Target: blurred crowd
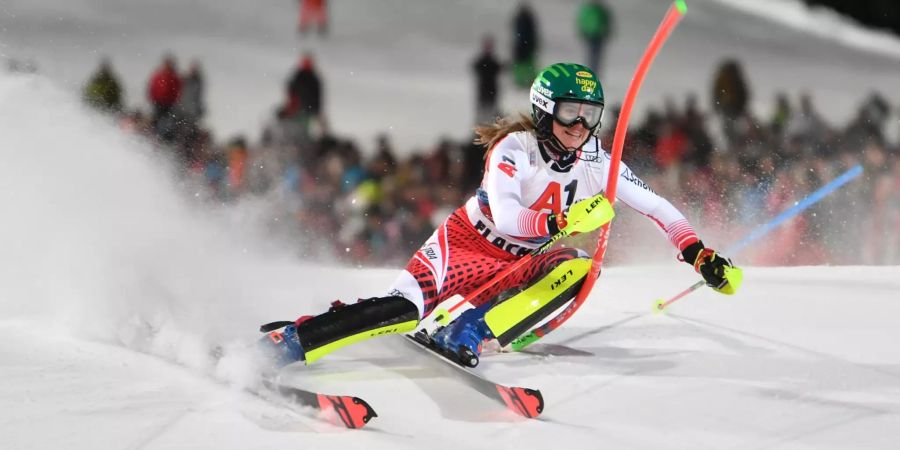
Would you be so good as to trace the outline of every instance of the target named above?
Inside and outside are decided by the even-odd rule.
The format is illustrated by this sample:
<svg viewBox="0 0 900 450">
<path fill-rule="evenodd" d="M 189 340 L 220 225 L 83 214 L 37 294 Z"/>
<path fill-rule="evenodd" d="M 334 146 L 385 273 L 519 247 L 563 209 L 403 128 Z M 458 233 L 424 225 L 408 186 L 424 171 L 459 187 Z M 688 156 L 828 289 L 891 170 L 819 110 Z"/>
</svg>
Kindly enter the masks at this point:
<svg viewBox="0 0 900 450">
<path fill-rule="evenodd" d="M 765 236 L 739 255 L 741 260 L 761 265 L 855 264 L 900 264 L 900 146 L 896 139 L 896 113 L 886 99 L 875 92 L 861 99 L 854 118 L 846 124 L 828 124 L 817 111 L 812 94 L 803 92 L 794 100 L 784 93 L 777 94 L 774 109 L 764 116 L 749 110 L 750 90 L 737 60 L 723 61 L 713 78 L 711 111 L 702 111 L 694 95 L 687 96 L 682 108 L 669 98 L 661 108 L 650 110 L 640 125 L 629 131 L 623 159 L 655 189 L 680 208 L 705 237 L 725 248 L 746 236 L 858 164 L 862 166 L 863 174 Z M 612 143 L 612 130 L 606 132 L 602 142 Z"/>
<path fill-rule="evenodd" d="M 693 94 L 669 99 L 646 113 L 628 133 L 623 158 L 651 187 L 680 208 L 708 242 L 723 249 L 857 164 L 864 166 L 864 174 L 766 236 L 737 257 L 742 263 L 776 265 L 819 264 L 900 264 L 900 145 L 888 134 L 895 112 L 887 99 L 875 93 L 861 99 L 855 119 L 845 124 L 828 124 L 816 110 L 816 100 L 809 92 L 795 97 L 779 93 L 774 110 L 761 115 L 750 108 L 752 90 L 738 60 L 727 60 L 716 69 L 710 89 L 711 104 L 705 109 Z M 204 186 L 202 198 L 227 205 L 253 196 L 269 199 L 272 232 L 296 237 L 297 251 L 305 257 L 333 256 L 354 264 L 401 265 L 445 217 L 475 191 L 481 180 L 484 149 L 471 142 L 438 137 L 428 150 L 399 159 L 388 134 L 362 148 L 353 138 L 331 134 L 322 112 L 324 87 L 311 54 L 304 54 L 284 85 L 284 99 L 256 143 L 239 136 L 224 143 L 215 142 L 203 123 L 205 113 L 204 76 L 200 62 L 193 62 L 181 73 L 174 57 L 167 55 L 146 82 L 147 111 L 123 109 L 121 85 L 109 61 L 103 61 L 84 87 L 84 98 L 89 104 L 116 117 L 122 128 L 147 137 L 175 158 L 185 181 Z M 497 116 L 497 76 L 507 68 L 513 80 L 528 79 L 536 66 L 537 29 L 526 3 L 513 19 L 513 30 L 521 39 L 511 64 L 501 64 L 493 54 L 493 39 L 488 37 L 472 64 L 475 77 L 477 122 L 484 123 Z M 578 11 L 577 25 L 585 40 L 585 62 L 600 65 L 606 38 L 611 34 L 612 18 L 602 1 L 589 1 Z M 636 235 L 630 224 L 647 219 L 622 214 L 613 232 L 624 244 L 610 246 L 610 261 L 633 260 L 632 243 L 656 238 Z M 618 107 L 608 104 L 601 139 L 609 150 Z"/>
</svg>

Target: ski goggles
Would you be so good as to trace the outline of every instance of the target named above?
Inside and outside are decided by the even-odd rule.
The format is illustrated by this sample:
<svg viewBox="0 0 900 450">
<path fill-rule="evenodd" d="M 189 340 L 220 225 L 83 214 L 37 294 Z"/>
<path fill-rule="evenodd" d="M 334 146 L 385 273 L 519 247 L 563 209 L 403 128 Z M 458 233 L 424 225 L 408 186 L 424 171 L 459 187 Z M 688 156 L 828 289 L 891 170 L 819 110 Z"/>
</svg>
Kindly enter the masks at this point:
<svg viewBox="0 0 900 450">
<path fill-rule="evenodd" d="M 602 115 L 603 109 L 603 105 L 573 101 L 562 100 L 556 102 L 554 106 L 553 116 L 556 121 L 566 127 L 574 126 L 577 122 L 581 122 L 586 129 L 593 129 L 599 125 Z"/>
</svg>

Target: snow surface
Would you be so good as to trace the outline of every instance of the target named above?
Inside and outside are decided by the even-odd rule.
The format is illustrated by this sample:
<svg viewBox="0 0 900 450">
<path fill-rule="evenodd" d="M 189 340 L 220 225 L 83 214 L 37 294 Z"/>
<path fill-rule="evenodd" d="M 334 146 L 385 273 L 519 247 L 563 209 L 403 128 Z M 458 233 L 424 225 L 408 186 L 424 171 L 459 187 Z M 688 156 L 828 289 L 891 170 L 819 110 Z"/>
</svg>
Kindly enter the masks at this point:
<svg viewBox="0 0 900 450">
<path fill-rule="evenodd" d="M 674 304 L 667 315 L 649 313 L 654 299 L 673 295 L 697 279 L 687 266 L 675 263 L 606 269 L 587 304 L 568 324 L 525 353 L 486 356 L 480 369 L 500 381 L 542 389 L 548 408 L 539 420 L 521 420 L 459 384 L 394 338 L 383 338 L 345 350 L 311 367 L 290 367 L 284 375 L 286 381 L 366 398 L 381 415 L 363 431 L 344 430 L 241 392 L 252 376 L 239 356 L 213 365 L 206 349 L 221 343 L 230 349 L 257 338 L 258 324 L 321 310 L 332 300 L 378 295 L 394 278 L 396 271 L 334 267 L 326 261 L 298 261 L 267 233 L 261 201 L 222 209 L 196 206 L 190 186 L 171 178 L 168 163 L 145 144 L 122 134 L 104 119 L 87 112 L 58 84 L 79 83 L 93 64 L 83 54 L 118 49 L 115 58 L 133 62 L 136 74 L 149 71 L 156 50 L 124 50 L 168 37 L 218 54 L 221 62 L 260 57 L 216 84 L 258 80 L 253 89 L 213 93 L 214 109 L 235 99 L 276 90 L 287 50 L 268 52 L 253 28 L 279 15 L 257 8 L 243 18 L 243 35 L 179 34 L 183 23 L 156 30 L 165 14 L 139 2 L 15 0 L 2 5 L 4 54 L 31 48 L 48 77 L 0 74 L 0 236 L 4 236 L 0 273 L 0 436 L 3 449 L 480 448 L 828 448 L 881 449 L 900 447 L 900 331 L 897 326 L 900 267 L 747 268 L 744 289 L 732 299 L 704 289 Z M 859 54 L 752 18 L 733 18 L 717 4 L 697 1 L 656 67 L 686 67 L 703 60 L 703 81 L 727 43 L 745 42 L 747 29 L 770 35 L 736 50 L 761 62 L 750 67 L 754 81 L 793 58 L 801 73 L 819 72 L 816 86 L 855 104 L 863 93 L 837 82 L 849 74 L 874 86 L 896 86 L 896 61 L 869 54 Z M 428 5 L 392 16 L 398 25 L 415 13 L 442 38 L 406 46 L 439 46 L 445 56 L 423 55 L 422 67 L 401 76 L 410 81 L 430 72 L 436 62 L 457 68 L 452 56 L 467 57 L 480 28 L 467 41 L 452 32 L 453 7 L 439 22 Z M 397 74 L 389 56 L 360 54 L 351 36 L 335 33 L 331 67 L 365 64 L 367 82 L 379 83 L 378 73 Z M 655 24 L 659 2 L 635 1 L 622 6 L 623 20 L 632 20 L 642 43 L 621 43 L 638 49 Z M 216 31 L 252 5 L 199 2 L 163 2 L 172 9 L 205 7 L 218 18 L 206 32 Z M 348 8 L 375 18 L 376 5 L 335 1 L 359 34 L 380 32 L 383 22 L 365 23 Z M 646 97 L 691 85 L 681 75 L 648 77 Z M 479 6 L 483 24 L 506 22 L 511 2 Z M 383 126 L 362 111 L 333 112 L 372 129 Z M 439 81 L 463 96 L 467 88 L 447 73 Z M 610 68 L 611 78 L 626 79 L 630 64 Z M 276 68 L 268 90 L 255 75 Z M 792 75 L 769 85 L 795 87 L 801 83 Z M 103 33 L 121 33 L 127 28 L 135 33 L 112 41 Z M 763 45 L 789 36 L 797 45 Z M 654 19 L 638 23 L 639 13 L 652 10 Z M 735 34 L 717 35 L 719 25 L 732 26 Z M 379 110 L 380 117 L 402 112 L 391 106 Z M 429 99 L 444 108 L 446 91 Z M 135 10 L 146 20 L 132 23 L 130 13 Z M 684 53 L 685 45 L 701 45 L 697 52 Z M 287 17 L 288 5 L 272 5 Z M 468 103 L 447 101 L 448 110 Z M 188 22 L 180 13 L 167 19 Z M 450 4 L 471 8 L 475 1 Z"/>
</svg>

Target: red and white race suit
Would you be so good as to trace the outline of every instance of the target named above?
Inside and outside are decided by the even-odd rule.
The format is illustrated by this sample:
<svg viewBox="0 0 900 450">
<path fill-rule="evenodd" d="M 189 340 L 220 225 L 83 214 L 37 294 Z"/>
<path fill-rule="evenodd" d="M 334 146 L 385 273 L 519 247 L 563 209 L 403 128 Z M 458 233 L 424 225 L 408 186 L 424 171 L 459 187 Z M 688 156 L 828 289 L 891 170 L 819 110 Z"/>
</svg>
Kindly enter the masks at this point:
<svg viewBox="0 0 900 450">
<path fill-rule="evenodd" d="M 555 170 L 542 154 L 532 132 L 515 132 L 506 136 L 490 149 L 481 186 L 465 205 L 454 211 L 413 256 L 392 286 L 390 293 L 410 299 L 418 306 L 421 317 L 425 317 L 442 301 L 456 294 L 465 296 L 482 285 L 507 266 L 550 238 L 547 223 L 548 216 L 566 210 L 573 202 L 605 192 L 611 155 L 600 149 L 598 139 L 592 136 L 582 149 L 598 149 L 595 160 L 578 160 L 565 171 Z M 625 165 L 621 163 L 616 198 L 654 221 L 680 251 L 698 240 L 693 228 L 678 209 L 653 191 Z M 588 257 L 585 252 L 573 249 L 558 249 L 538 256 L 528 268 L 509 276 L 473 301 L 476 306 L 488 301 L 508 289 L 521 286 L 563 261 L 575 257 Z"/>
</svg>

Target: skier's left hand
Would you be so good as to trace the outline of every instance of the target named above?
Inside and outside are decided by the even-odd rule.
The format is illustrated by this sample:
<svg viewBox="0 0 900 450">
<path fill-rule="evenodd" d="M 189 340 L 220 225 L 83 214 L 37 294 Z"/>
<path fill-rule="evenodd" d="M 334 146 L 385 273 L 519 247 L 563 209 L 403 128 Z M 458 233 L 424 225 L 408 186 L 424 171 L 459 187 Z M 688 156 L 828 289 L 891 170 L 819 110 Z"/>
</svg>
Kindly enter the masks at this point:
<svg viewBox="0 0 900 450">
<path fill-rule="evenodd" d="M 712 249 L 704 247 L 701 240 L 685 248 L 682 253 L 685 262 L 692 264 L 694 268 L 704 279 L 707 285 L 711 287 L 718 292 L 726 294 L 734 294 L 740 286 L 742 279 L 742 270 L 734 266 L 730 260 L 722 256 Z"/>
<path fill-rule="evenodd" d="M 570 206 L 567 210 L 557 215 L 549 215 L 548 220 L 548 229 L 551 235 L 561 232 L 565 232 L 569 236 L 593 231 L 614 219 L 615 213 L 609 201 L 601 193 L 591 197 L 577 201 Z"/>
</svg>

